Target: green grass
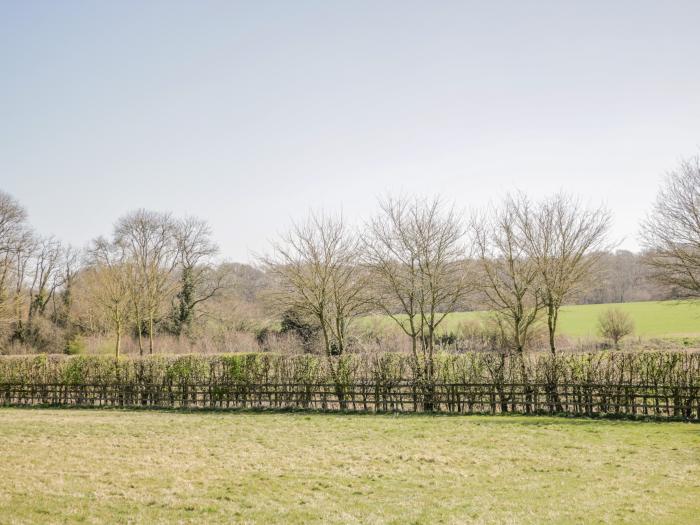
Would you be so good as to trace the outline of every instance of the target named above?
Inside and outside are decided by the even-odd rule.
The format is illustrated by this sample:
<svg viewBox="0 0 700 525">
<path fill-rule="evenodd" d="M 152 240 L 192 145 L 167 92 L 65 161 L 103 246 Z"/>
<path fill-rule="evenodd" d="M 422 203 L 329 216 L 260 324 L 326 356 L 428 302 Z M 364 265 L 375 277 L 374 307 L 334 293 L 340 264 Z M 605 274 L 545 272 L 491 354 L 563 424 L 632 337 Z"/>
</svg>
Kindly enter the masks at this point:
<svg viewBox="0 0 700 525">
<path fill-rule="evenodd" d="M 563 307 L 561 311 L 558 330 L 560 334 L 572 337 L 597 337 L 597 325 L 599 314 L 609 308 L 618 308 L 629 313 L 635 324 L 634 336 L 651 337 L 667 337 L 700 336 L 700 303 L 688 301 L 651 301 L 611 304 L 577 305 Z M 462 322 L 469 320 L 482 320 L 487 316 L 487 312 L 458 312 L 448 316 L 443 323 L 441 329 L 445 331 L 455 330 Z M 393 322 L 387 317 L 381 319 L 382 325 L 390 326 Z M 375 316 L 375 320 L 380 318 Z"/>
<path fill-rule="evenodd" d="M 526 417 L 460 417 L 417 415 L 410 416 L 279 413 L 192 413 L 157 411 L 0 409 L 0 523 L 73 522 L 201 523 L 206 522 L 293 523 L 655 523 L 695 523 L 700 512 L 700 426 L 692 424 Z"/>
<path fill-rule="evenodd" d="M 635 335 L 650 337 L 700 335 L 700 305 L 693 302 L 665 301 L 667 302 L 646 302 L 624 303 L 616 305 L 583 305 L 569 306 L 562 309 L 561 326 L 562 333 L 572 336 L 596 336 L 598 318 L 601 312 L 612 307 L 616 307 L 628 313 L 635 322 Z"/>
</svg>

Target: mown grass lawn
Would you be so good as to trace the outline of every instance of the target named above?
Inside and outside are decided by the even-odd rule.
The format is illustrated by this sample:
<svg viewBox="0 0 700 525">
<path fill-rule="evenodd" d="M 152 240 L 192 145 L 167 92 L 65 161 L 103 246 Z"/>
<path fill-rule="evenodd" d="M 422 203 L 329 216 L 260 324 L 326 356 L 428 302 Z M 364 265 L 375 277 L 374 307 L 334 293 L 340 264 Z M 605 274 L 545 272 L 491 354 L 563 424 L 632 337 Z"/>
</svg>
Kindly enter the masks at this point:
<svg viewBox="0 0 700 525">
<path fill-rule="evenodd" d="M 210 522 L 291 523 L 545 523 L 696 523 L 700 512 L 700 425 L 690 424 L 504 416 L 354 415 L 305 413 L 192 413 L 157 411 L 0 409 L 0 523 L 71 522 L 201 523 Z"/>
</svg>

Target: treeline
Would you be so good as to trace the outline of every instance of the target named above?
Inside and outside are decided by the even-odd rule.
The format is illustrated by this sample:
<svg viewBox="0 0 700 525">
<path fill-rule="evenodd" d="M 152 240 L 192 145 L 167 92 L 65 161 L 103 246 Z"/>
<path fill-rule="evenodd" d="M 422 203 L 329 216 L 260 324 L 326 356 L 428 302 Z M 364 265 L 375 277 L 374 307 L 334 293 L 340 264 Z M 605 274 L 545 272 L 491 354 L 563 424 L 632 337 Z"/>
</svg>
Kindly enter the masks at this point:
<svg viewBox="0 0 700 525">
<path fill-rule="evenodd" d="M 312 213 L 281 237 L 255 267 L 222 262 L 206 221 L 139 209 L 118 219 L 110 235 L 95 239 L 82 249 L 66 246 L 56 239 L 41 237 L 31 227 L 24 207 L 9 195 L 0 192 L 0 349 L 3 353 L 24 352 L 82 353 L 88 341 L 100 340 L 101 348 L 119 355 L 123 348 L 143 354 L 184 348 L 195 351 L 251 350 L 320 352 L 330 357 L 375 347 L 406 346 L 416 362 L 426 363 L 425 375 L 431 377 L 432 357 L 446 336 L 440 329 L 447 314 L 463 310 L 487 310 L 493 313 L 484 327 L 466 327 L 490 349 L 521 354 L 543 335 L 551 354 L 557 354 L 559 310 L 565 304 L 695 297 L 700 290 L 700 229 L 693 217 L 700 216 L 700 170 L 697 159 L 690 159 L 670 174 L 648 219 L 641 226 L 646 252 L 639 254 L 615 250 L 615 241 L 608 236 L 612 214 L 604 207 L 589 207 L 564 192 L 534 201 L 522 193 L 511 194 L 486 209 L 463 213 L 437 198 L 381 198 L 377 212 L 355 229 L 340 216 Z M 387 342 L 371 323 L 356 322 L 371 313 L 390 319 L 402 343 Z"/>
<path fill-rule="evenodd" d="M 625 250 L 616 250 L 603 254 L 600 258 L 597 271 L 594 276 L 582 289 L 581 293 L 572 304 L 598 304 L 646 301 L 658 301 L 680 299 L 685 297 L 684 291 L 680 288 L 662 283 L 654 279 L 653 271 L 647 263 L 647 255 L 643 253 L 636 253 Z"/>
<path fill-rule="evenodd" d="M 216 247 L 207 223 L 194 217 L 176 218 L 169 214 L 140 210 L 125 215 L 116 222 L 111 236 L 95 239 L 82 249 L 65 245 L 55 238 L 39 236 L 29 224 L 25 209 L 12 197 L 0 192 L 0 350 L 7 352 L 79 353 L 84 349 L 86 337 L 114 337 L 118 353 L 123 337 L 128 337 L 139 353 L 154 353 L 157 336 L 190 339 L 206 335 L 219 336 L 255 328 L 264 317 L 258 295 L 259 290 L 267 286 L 263 273 L 249 266 L 218 261 Z"/>
</svg>

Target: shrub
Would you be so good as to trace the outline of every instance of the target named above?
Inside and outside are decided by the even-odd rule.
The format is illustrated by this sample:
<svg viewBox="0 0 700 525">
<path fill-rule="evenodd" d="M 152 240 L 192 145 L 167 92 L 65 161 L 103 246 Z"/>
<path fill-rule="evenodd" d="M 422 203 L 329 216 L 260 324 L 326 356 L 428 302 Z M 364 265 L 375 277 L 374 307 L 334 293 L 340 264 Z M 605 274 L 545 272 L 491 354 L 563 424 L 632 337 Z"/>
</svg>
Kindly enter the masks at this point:
<svg viewBox="0 0 700 525">
<path fill-rule="evenodd" d="M 67 340 L 65 350 L 65 354 L 70 355 L 84 354 L 86 350 L 86 344 L 82 336 L 76 335 Z"/>
<path fill-rule="evenodd" d="M 634 323 L 628 313 L 618 308 L 610 308 L 601 313 L 598 320 L 598 326 L 600 335 L 609 340 L 613 343 L 615 349 L 619 349 L 619 344 L 622 339 L 633 332 L 634 328 Z"/>
</svg>

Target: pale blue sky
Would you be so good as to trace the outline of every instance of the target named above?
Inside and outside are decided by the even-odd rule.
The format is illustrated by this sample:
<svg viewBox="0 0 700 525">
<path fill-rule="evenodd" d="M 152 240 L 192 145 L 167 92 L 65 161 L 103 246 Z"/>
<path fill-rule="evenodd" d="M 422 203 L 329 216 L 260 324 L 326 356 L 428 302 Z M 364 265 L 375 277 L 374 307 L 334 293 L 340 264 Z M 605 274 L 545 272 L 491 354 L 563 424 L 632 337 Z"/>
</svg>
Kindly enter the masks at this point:
<svg viewBox="0 0 700 525">
<path fill-rule="evenodd" d="M 373 211 L 379 193 L 439 193 L 465 207 L 481 205 L 510 189 L 521 188 L 536 196 L 562 188 L 593 202 L 605 201 L 614 211 L 616 237 L 628 237 L 623 246 L 635 248 L 637 224 L 652 201 L 661 176 L 682 157 L 700 152 L 700 1 L 465 2 L 427 1 L 140 2 L 0 1 L 0 188 L 24 202 L 37 229 L 78 245 L 107 232 L 118 215 L 138 207 L 194 214 L 209 220 L 226 258 L 243 261 L 265 249 L 267 241 L 310 208 L 341 209 L 353 221 Z"/>
</svg>

